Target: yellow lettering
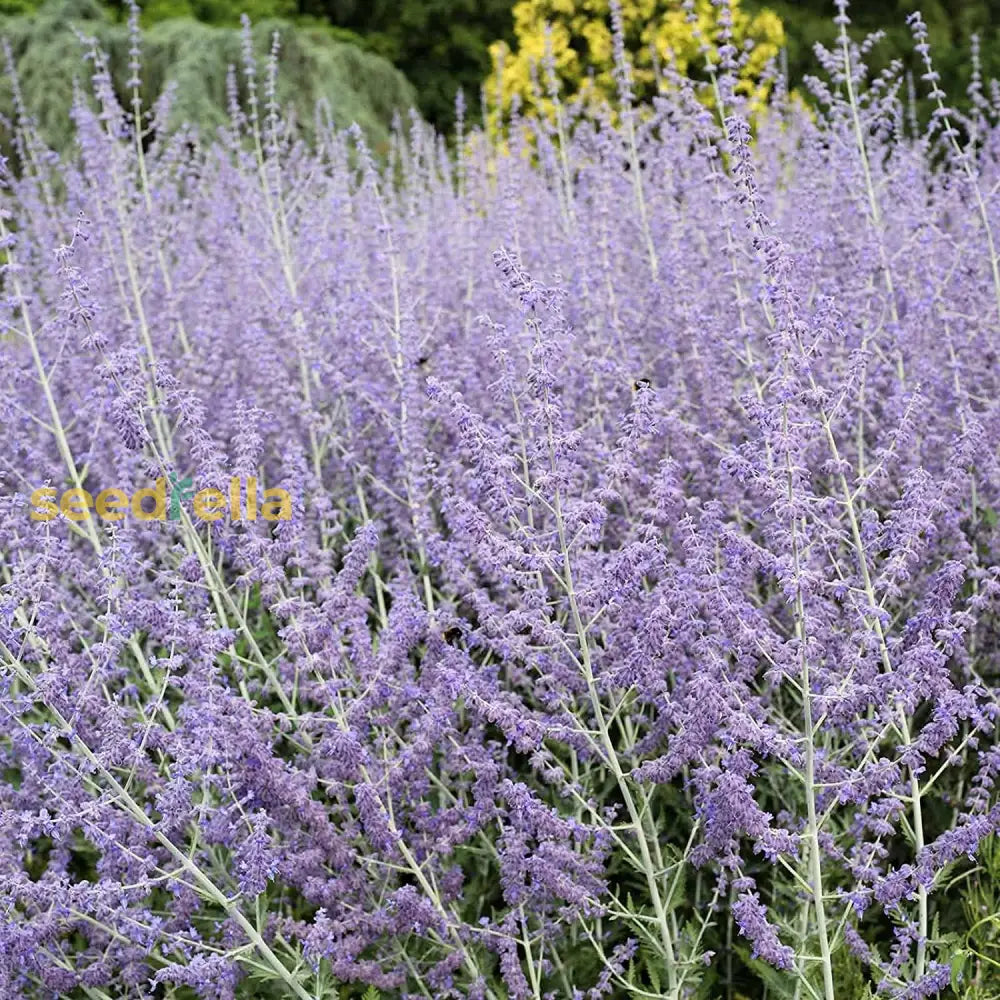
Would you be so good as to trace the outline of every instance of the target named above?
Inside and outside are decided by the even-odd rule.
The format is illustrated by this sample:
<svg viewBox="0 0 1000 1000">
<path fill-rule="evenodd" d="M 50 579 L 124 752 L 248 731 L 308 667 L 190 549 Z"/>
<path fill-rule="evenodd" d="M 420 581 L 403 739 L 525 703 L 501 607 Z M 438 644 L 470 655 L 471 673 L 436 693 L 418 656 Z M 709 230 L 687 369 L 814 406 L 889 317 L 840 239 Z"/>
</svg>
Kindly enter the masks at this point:
<svg viewBox="0 0 1000 1000">
<path fill-rule="evenodd" d="M 209 488 L 197 492 L 193 499 L 193 506 L 196 517 L 206 521 L 218 521 L 223 515 L 223 511 L 226 505 L 226 497 L 219 489 Z"/>
<path fill-rule="evenodd" d="M 131 509 L 134 516 L 140 521 L 165 520 L 166 516 L 166 478 L 157 478 L 155 487 L 138 490 L 133 496 L 131 502 Z M 143 510 L 142 501 L 148 497 L 153 497 L 154 505 L 152 511 Z"/>
<path fill-rule="evenodd" d="M 119 521 L 123 520 L 129 505 L 128 495 L 123 490 L 116 488 L 110 488 L 102 491 L 95 497 L 95 504 L 97 516 L 108 521 Z"/>
<path fill-rule="evenodd" d="M 93 498 L 88 491 L 74 488 L 66 491 L 63 495 L 60 502 L 60 508 L 64 516 L 69 520 L 75 522 L 82 522 L 90 517 L 89 509 L 93 504 Z"/>
<path fill-rule="evenodd" d="M 263 493 L 264 502 L 262 506 L 262 515 L 265 520 L 269 521 L 290 520 L 292 515 L 292 505 L 291 498 L 288 492 L 281 488 L 269 488 Z"/>
<path fill-rule="evenodd" d="M 53 487 L 42 487 L 34 491 L 29 498 L 33 509 L 30 514 L 31 521 L 49 521 L 58 515 L 59 509 L 54 502 L 57 492 Z"/>
</svg>

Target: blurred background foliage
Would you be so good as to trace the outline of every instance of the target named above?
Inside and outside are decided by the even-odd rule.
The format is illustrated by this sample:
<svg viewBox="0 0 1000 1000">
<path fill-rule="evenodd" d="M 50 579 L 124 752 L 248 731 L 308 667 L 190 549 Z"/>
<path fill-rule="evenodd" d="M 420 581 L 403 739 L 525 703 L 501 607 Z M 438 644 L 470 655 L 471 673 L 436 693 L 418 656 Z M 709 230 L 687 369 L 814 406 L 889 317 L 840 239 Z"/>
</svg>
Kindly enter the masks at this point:
<svg viewBox="0 0 1000 1000">
<path fill-rule="evenodd" d="M 850 34 L 857 40 L 878 30 L 885 36 L 866 58 L 872 72 L 879 72 L 897 58 L 913 74 L 919 94 L 926 93 L 928 86 L 919 79 L 924 70 L 920 60 L 913 51 L 913 40 L 905 18 L 914 11 L 920 11 L 929 28 L 932 57 L 951 105 L 961 108 L 969 107 L 966 92 L 971 76 L 971 39 L 974 34 L 979 36 L 984 77 L 1000 77 L 1000 0 L 859 0 L 847 10 L 851 21 Z M 812 49 L 817 42 L 831 49 L 836 43 L 837 30 L 832 20 L 836 11 L 832 0 L 746 0 L 755 9 L 766 5 L 778 15 L 785 26 L 788 74 L 794 86 L 805 74 L 817 74 L 817 65 Z M 921 100 L 922 117 L 929 113 L 931 105 Z"/>
<path fill-rule="evenodd" d="M 617 95 L 609 0 L 586 0 L 576 3 L 559 0 L 520 0 L 513 7 L 515 47 L 499 40 L 492 48 L 495 71 L 486 92 L 501 95 L 505 109 L 515 95 L 529 109 L 536 105 L 539 86 L 544 94 L 550 82 L 546 78 L 554 74 L 561 98 L 592 95 L 613 102 Z M 715 42 L 719 32 L 720 8 L 708 0 L 696 0 L 694 7 L 696 22 L 692 24 L 677 0 L 620 0 L 623 32 L 631 56 L 634 96 L 640 102 L 650 100 L 658 91 L 659 68 L 670 62 L 682 73 L 699 73 L 706 62 L 700 47 L 708 45 L 707 56 L 714 65 L 720 60 Z M 731 18 L 734 44 L 739 48 L 752 41 L 754 47 L 740 74 L 739 88 L 752 97 L 763 99 L 765 91 L 758 83 L 768 63 L 779 55 L 785 41 L 782 21 L 768 8 L 751 11 L 738 0 L 730 0 L 728 13 Z M 552 72 L 538 69 L 547 59 Z"/>
<path fill-rule="evenodd" d="M 252 33 L 259 78 L 258 89 L 262 89 L 265 65 L 275 31 L 281 39 L 277 93 L 280 104 L 294 114 L 299 133 L 309 138 L 320 101 L 333 121 L 344 126 L 357 121 L 376 150 L 387 148 L 393 115 L 404 114 L 418 103 L 416 92 L 403 74 L 391 62 L 355 42 L 350 36 L 311 19 L 291 20 L 276 16 L 283 0 L 256 0 Z M 35 10 L 0 16 L 0 33 L 6 41 L 27 110 L 37 123 L 44 139 L 56 149 L 64 149 L 74 133 L 68 112 L 77 86 L 87 93 L 93 66 L 86 58 L 88 47 L 83 38 L 93 38 L 108 55 L 115 89 L 124 107 L 130 105 L 129 34 L 126 20 L 94 0 L 49 0 Z M 227 0 L 209 0 L 196 11 L 224 11 L 226 16 L 213 25 L 193 18 L 189 12 L 150 23 L 142 37 L 142 103 L 147 108 L 163 93 L 168 81 L 174 84 L 167 127 L 189 122 L 208 132 L 228 121 L 227 77 L 230 67 L 243 65 L 239 7 Z M 6 68 L 0 79 L 0 114 L 9 121 L 15 117 L 14 80 Z M 189 0 L 158 0 L 186 10 Z M 243 72 L 235 75 L 242 93 Z"/>
<path fill-rule="evenodd" d="M 362 44 L 393 62 L 416 88 L 421 112 L 430 121 L 446 131 L 453 124 L 456 92 L 462 89 L 474 114 L 478 112 L 481 86 L 491 70 L 490 45 L 498 40 L 513 41 L 512 0 L 298 0 L 299 12 L 351 31 L 360 37 Z"/>
<path fill-rule="evenodd" d="M 503 51 L 502 78 L 505 101 L 517 92 L 530 106 L 532 66 L 545 50 L 545 22 L 551 23 L 557 74 L 567 95 L 591 87 L 597 94 L 612 91 L 608 0 L 144 0 L 146 98 L 156 97 L 169 77 L 178 83 L 174 114 L 210 128 L 224 119 L 226 67 L 239 61 L 238 24 L 243 11 L 253 20 L 256 45 L 264 54 L 271 31 L 280 29 L 284 54 L 280 84 L 282 95 L 294 106 L 306 133 L 317 98 L 326 98 L 337 121 L 359 120 L 376 145 L 383 144 L 394 113 L 416 105 L 425 118 L 447 133 L 454 125 L 456 91 L 463 89 L 471 118 L 480 117 L 482 92 L 496 93 L 495 56 Z M 123 88 L 128 76 L 126 8 L 122 0 L 0 0 L 0 34 L 8 38 L 28 106 L 56 147 L 70 134 L 64 110 L 75 80 L 85 80 L 88 71 L 73 27 L 98 38 L 110 53 L 116 85 Z M 1000 77 L 1000 0 L 858 0 L 850 9 L 854 37 L 882 28 L 886 38 L 871 52 L 870 63 L 877 72 L 899 57 L 919 82 L 921 70 L 914 55 L 905 16 L 919 6 L 929 26 L 933 56 L 952 104 L 962 107 L 971 72 L 970 38 L 980 35 L 984 75 Z M 782 49 L 793 87 L 816 69 L 813 42 L 835 43 L 834 0 L 743 0 L 735 5 L 737 39 L 754 39 L 758 47 L 744 80 L 750 91 L 761 64 Z M 637 69 L 637 97 L 648 97 L 655 85 L 655 63 L 672 51 L 682 67 L 697 72 L 696 46 L 674 0 L 622 0 L 626 30 Z M 11 84 L 6 73 L 0 85 L 0 115 L 12 116 Z M 696 0 L 700 25 L 710 32 L 716 16 L 708 0 Z M 588 83 L 586 65 L 595 66 L 593 81 Z"/>
</svg>

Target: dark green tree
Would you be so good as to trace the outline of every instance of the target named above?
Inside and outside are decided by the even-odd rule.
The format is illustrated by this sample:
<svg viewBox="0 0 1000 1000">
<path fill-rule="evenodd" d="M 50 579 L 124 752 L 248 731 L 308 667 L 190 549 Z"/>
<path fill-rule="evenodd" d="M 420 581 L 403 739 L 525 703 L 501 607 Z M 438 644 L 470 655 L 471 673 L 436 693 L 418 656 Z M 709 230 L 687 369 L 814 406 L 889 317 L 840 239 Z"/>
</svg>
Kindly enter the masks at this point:
<svg viewBox="0 0 1000 1000">
<path fill-rule="evenodd" d="M 297 0 L 299 13 L 325 19 L 336 26 L 351 30 L 364 38 L 365 44 L 394 63 L 416 87 L 423 116 L 438 127 L 447 128 L 453 123 L 455 98 L 459 89 L 464 89 L 471 114 L 477 114 L 481 86 L 491 67 L 488 46 L 499 39 L 512 41 L 512 0 Z"/>
<path fill-rule="evenodd" d="M 924 96 L 930 87 L 919 78 L 925 70 L 920 59 L 913 50 L 913 39 L 906 22 L 908 14 L 919 10 L 928 26 L 932 57 L 950 105 L 962 108 L 968 105 L 966 92 L 971 78 L 971 39 L 974 34 L 979 36 L 982 70 L 985 78 L 1000 77 L 1000 0 L 874 0 L 852 3 L 847 12 L 852 22 L 848 33 L 857 40 L 874 31 L 882 31 L 885 37 L 873 49 L 866 60 L 874 73 L 883 70 L 895 59 L 899 59 L 914 78 L 922 118 L 926 118 L 932 108 Z M 833 0 L 747 0 L 747 6 L 768 6 L 782 18 L 787 35 L 787 64 L 792 84 L 796 85 L 807 74 L 815 74 L 818 68 L 812 49 L 817 41 L 830 48 L 836 45 L 838 31 L 833 20 L 837 11 Z"/>
</svg>

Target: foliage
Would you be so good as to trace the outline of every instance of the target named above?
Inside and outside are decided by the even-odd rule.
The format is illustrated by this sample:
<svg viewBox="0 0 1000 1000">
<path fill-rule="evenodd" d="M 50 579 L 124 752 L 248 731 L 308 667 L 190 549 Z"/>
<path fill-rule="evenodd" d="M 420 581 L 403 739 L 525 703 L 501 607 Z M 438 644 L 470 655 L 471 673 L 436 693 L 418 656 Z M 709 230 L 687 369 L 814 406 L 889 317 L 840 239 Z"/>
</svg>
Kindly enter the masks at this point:
<svg viewBox="0 0 1000 1000">
<path fill-rule="evenodd" d="M 868 62 L 874 74 L 883 71 L 898 59 L 918 82 L 923 69 L 913 50 L 911 36 L 904 20 L 915 10 L 920 10 L 929 28 L 929 41 L 934 54 L 935 66 L 951 104 L 966 110 L 971 105 L 966 91 L 972 80 L 972 37 L 979 37 L 979 54 L 984 78 L 991 79 L 1000 75 L 1000 3 L 995 0 L 964 0 L 960 4 L 939 0 L 880 0 L 880 2 L 854 2 L 849 9 L 852 35 L 859 40 L 868 33 L 878 32 L 883 38 L 870 52 Z M 801 86 L 804 77 L 815 71 L 813 47 L 817 42 L 831 47 L 836 44 L 837 28 L 833 22 L 834 4 L 825 0 L 746 0 L 749 9 L 756 10 L 766 5 L 782 18 L 787 35 L 787 68 L 793 85 Z M 932 109 L 932 104 L 918 94 L 920 117 L 926 121 Z"/>
<path fill-rule="evenodd" d="M 317 17 L 355 33 L 364 40 L 364 44 L 393 62 L 414 86 L 418 95 L 420 110 L 428 121 L 440 128 L 449 129 L 454 122 L 456 96 L 460 89 L 464 93 L 469 117 L 475 120 L 479 114 L 480 90 L 490 68 L 489 45 L 497 40 L 511 38 L 511 0 L 299 0 L 299 13 Z"/>
<path fill-rule="evenodd" d="M 513 9 L 515 43 L 513 49 L 501 42 L 493 47 L 494 77 L 488 85 L 488 94 L 499 93 L 506 108 L 515 95 L 526 108 L 535 107 L 549 88 L 545 64 L 551 65 L 558 90 L 563 97 L 580 96 L 614 101 L 618 97 L 610 0 L 518 0 Z M 661 67 L 672 66 L 681 74 L 702 76 L 706 63 L 719 66 L 720 30 L 731 15 L 731 43 L 740 48 L 752 41 L 753 47 L 739 73 L 739 91 L 762 97 L 761 75 L 768 63 L 776 57 L 785 40 L 781 21 L 766 8 L 750 15 L 737 0 L 724 9 L 710 0 L 698 0 L 688 8 L 675 0 L 626 0 L 620 5 L 624 43 L 630 55 L 635 98 L 647 102 L 662 88 Z"/>
<path fill-rule="evenodd" d="M 324 28 L 334 39 L 351 42 L 392 61 L 415 87 L 420 110 L 428 121 L 445 130 L 453 127 L 455 94 L 463 90 L 472 120 L 478 119 L 480 90 L 493 68 L 489 48 L 513 47 L 506 83 L 508 98 L 515 92 L 530 100 L 531 65 L 540 63 L 544 54 L 543 22 L 548 18 L 556 25 L 553 42 L 562 47 L 560 57 L 571 92 L 588 83 L 582 68 L 591 64 L 605 70 L 598 89 L 607 94 L 612 88 L 608 68 L 607 0 L 459 0 L 163 0 L 148 0 L 143 6 L 143 23 L 148 26 L 170 18 L 192 18 L 208 25 L 235 27 L 244 12 L 255 22 L 277 18 Z M 1000 71 L 1000 0 L 976 0 L 950 5 L 939 0 L 895 0 L 891 3 L 856 2 L 850 9 L 854 37 L 878 30 L 885 36 L 867 57 L 874 72 L 883 71 L 897 58 L 917 79 L 922 71 L 913 54 L 904 17 L 918 7 L 927 21 L 937 71 L 952 104 L 965 110 L 971 105 L 965 91 L 972 79 L 972 36 L 977 35 L 983 76 L 995 77 Z M 740 19 L 748 35 L 764 41 L 746 75 L 747 87 L 779 45 L 793 86 L 802 90 L 804 77 L 814 70 L 813 44 L 835 44 L 834 4 L 827 0 L 742 0 Z M 641 79 L 640 98 L 654 93 L 649 77 L 655 72 L 649 44 L 654 43 L 659 61 L 665 62 L 668 47 L 686 72 L 701 76 L 703 61 L 686 30 L 681 0 L 629 0 L 624 9 L 630 22 L 629 40 Z M 0 16 L 35 12 L 41 0 L 0 0 Z M 709 0 L 697 0 L 698 18 L 703 32 L 711 36 L 715 19 Z M 124 21 L 128 10 L 123 0 L 108 0 L 104 5 L 115 21 Z M 919 116 L 925 121 L 933 109 L 926 100 L 918 101 Z"/>
<path fill-rule="evenodd" d="M 777 87 L 764 114 L 721 59 L 718 83 L 678 77 L 644 118 L 567 104 L 559 121 L 514 115 L 503 147 L 479 131 L 450 158 L 441 137 L 418 119 L 395 131 L 382 161 L 360 131 L 319 116 L 312 144 L 284 112 L 250 41 L 237 55 L 243 87 L 215 135 L 194 143 L 184 129 L 141 137 L 99 58 L 72 112 L 74 143 L 52 157 L 23 115 L 0 175 L 0 430 L 0 993 L 5 999 L 155 997 L 165 1000 L 637 998 L 687 1000 L 994 998 L 1000 938 L 1000 740 L 1000 263 L 1000 108 L 983 99 L 960 124 L 929 85 L 937 113 L 925 129 L 908 121 L 899 74 L 873 78 L 841 15 L 838 36 L 820 58 L 812 112 Z M 926 84 L 935 83 L 926 25 L 909 19 Z M 249 497 L 287 493 L 288 516 L 264 516 Z"/>
<path fill-rule="evenodd" d="M 310 37 L 313 48 L 324 47 L 337 54 L 337 47 L 328 45 L 330 40 L 348 42 L 391 62 L 413 85 L 420 111 L 427 120 L 446 130 L 454 124 L 456 95 L 463 90 L 469 118 L 475 120 L 479 113 L 480 91 L 490 68 L 489 44 L 511 37 L 511 0 L 306 0 L 146 0 L 142 5 L 142 23 L 148 28 L 172 19 L 193 19 L 210 26 L 236 27 L 245 13 L 254 24 L 275 19 L 294 22 L 297 29 Z M 381 85 L 374 58 L 352 68 L 362 83 L 351 88 L 364 92 L 368 84 Z M 36 12 L 40 0 L 0 0 L 0 16 Z M 101 5 L 113 22 L 123 23 L 127 16 L 126 0 L 107 0 Z M 309 107 L 322 76 L 299 79 L 306 89 L 302 107 Z M 333 55 L 334 77 L 340 84 L 344 69 Z M 70 73 L 75 64 L 67 63 L 64 68 Z M 310 58 L 313 64 L 323 60 L 315 55 Z"/>
<path fill-rule="evenodd" d="M 269 51 L 275 31 L 279 35 L 282 54 L 277 82 L 277 100 L 295 112 L 300 134 L 312 135 L 316 103 L 323 101 L 334 122 L 344 126 L 358 121 L 376 146 L 384 150 L 393 114 L 405 113 L 416 101 L 412 90 L 401 74 L 383 59 L 344 41 L 332 39 L 323 27 L 268 19 L 252 26 L 254 49 L 262 60 Z M 44 141 L 63 150 L 73 137 L 73 125 L 67 113 L 76 86 L 92 73 L 83 59 L 88 47 L 77 35 L 93 38 L 108 55 L 115 90 L 129 106 L 129 35 L 127 25 L 113 21 L 93 0 L 53 0 L 30 14 L 0 19 L 0 34 L 8 40 L 27 112 L 38 121 Z M 242 43 L 238 29 L 214 27 L 179 17 L 155 24 L 143 37 L 143 100 L 150 108 L 172 87 L 168 113 L 156 123 L 161 129 L 189 123 L 209 134 L 228 120 L 227 73 L 241 61 Z M 14 80 L 7 74 L 0 86 L 0 114 L 14 116 Z"/>
<path fill-rule="evenodd" d="M 253 23 L 271 19 L 293 19 L 297 12 L 295 0 L 196 0 L 148 0 L 141 5 L 143 24 L 150 26 L 160 21 L 175 18 L 193 19 L 208 25 L 233 27 L 239 25 L 242 15 L 246 14 Z"/>
</svg>

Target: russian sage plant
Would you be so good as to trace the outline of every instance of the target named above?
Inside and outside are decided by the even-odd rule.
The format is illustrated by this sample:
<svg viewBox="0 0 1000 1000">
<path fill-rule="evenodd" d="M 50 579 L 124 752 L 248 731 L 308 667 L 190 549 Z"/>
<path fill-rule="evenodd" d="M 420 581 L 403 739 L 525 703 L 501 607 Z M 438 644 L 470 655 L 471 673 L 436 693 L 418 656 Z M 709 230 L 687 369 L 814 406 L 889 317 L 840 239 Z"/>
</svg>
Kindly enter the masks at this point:
<svg viewBox="0 0 1000 1000">
<path fill-rule="evenodd" d="M 872 77 L 841 1 L 838 46 L 819 50 L 809 104 L 775 71 L 766 107 L 745 95 L 726 5 L 697 81 L 664 64 L 654 105 L 637 108 L 616 12 L 616 107 L 560 101 L 550 61 L 539 67 L 539 115 L 460 127 L 452 145 L 414 118 L 399 124 L 385 160 L 319 108 L 309 146 L 274 96 L 280 45 L 258 66 L 249 43 L 230 81 L 230 123 L 213 136 L 158 130 L 170 106 L 141 106 L 142 44 L 133 10 L 130 94 L 116 94 L 99 47 L 84 50 L 91 79 L 71 107 L 76 152 L 60 159 L 45 149 L 26 111 L 12 125 L 16 159 L 3 163 L 0 505 L 0 992 L 6 998 L 468 997 L 472 999 L 991 997 L 1000 978 L 997 895 L 1000 506 L 1000 92 L 974 73 L 965 115 L 939 89 L 921 18 L 910 20 L 934 117 L 918 126 L 901 66 Z"/>
</svg>

